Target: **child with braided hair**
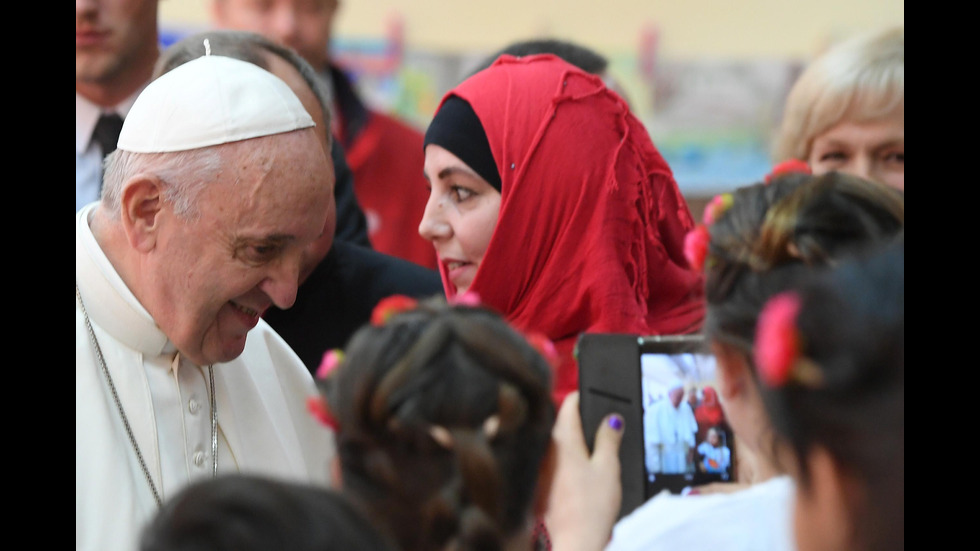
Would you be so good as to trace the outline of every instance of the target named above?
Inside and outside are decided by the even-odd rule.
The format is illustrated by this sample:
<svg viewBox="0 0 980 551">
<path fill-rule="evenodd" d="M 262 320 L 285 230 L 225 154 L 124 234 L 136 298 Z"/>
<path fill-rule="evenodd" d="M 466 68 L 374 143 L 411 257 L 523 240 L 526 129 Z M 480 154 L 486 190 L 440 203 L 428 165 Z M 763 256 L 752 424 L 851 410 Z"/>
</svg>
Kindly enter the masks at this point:
<svg viewBox="0 0 980 551">
<path fill-rule="evenodd" d="M 331 371 L 318 379 L 325 400 L 318 406 L 327 423 L 336 426 L 340 478 L 344 492 L 363 505 L 401 548 L 416 551 L 451 549 L 531 550 L 537 520 L 543 515 L 553 462 L 552 433 L 557 411 L 551 393 L 554 352 L 548 341 L 517 332 L 495 311 L 473 304 L 448 304 L 441 297 L 418 303 L 401 296 L 380 303 L 374 321 L 357 332 Z M 331 368 L 329 354 L 323 367 Z"/>
<path fill-rule="evenodd" d="M 702 488 L 693 495 L 659 494 L 616 523 L 607 550 L 646 549 L 697 549 L 794 550 L 791 515 L 795 487 L 787 469 L 792 454 L 777 435 L 764 407 L 754 355 L 756 321 L 767 300 L 809 275 L 835 265 L 867 247 L 883 247 L 904 230 L 904 194 L 885 185 L 838 172 L 821 175 L 790 171 L 720 196 L 710 203 L 703 218 L 705 223 L 690 234 L 686 243 L 689 263 L 704 272 L 707 313 L 703 331 L 718 361 L 718 389 L 725 414 L 735 434 L 739 458 L 752 457 L 754 478 L 740 478 L 739 483 Z M 601 492 L 596 487 L 581 490 L 593 498 Z"/>
</svg>

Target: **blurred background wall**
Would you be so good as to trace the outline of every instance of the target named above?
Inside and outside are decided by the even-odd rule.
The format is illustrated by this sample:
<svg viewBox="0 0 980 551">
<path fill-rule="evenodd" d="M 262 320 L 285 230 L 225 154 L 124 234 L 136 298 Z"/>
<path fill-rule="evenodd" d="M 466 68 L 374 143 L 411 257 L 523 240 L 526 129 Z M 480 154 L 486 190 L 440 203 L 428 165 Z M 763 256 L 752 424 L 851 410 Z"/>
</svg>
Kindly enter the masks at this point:
<svg viewBox="0 0 980 551">
<path fill-rule="evenodd" d="M 334 31 L 333 56 L 351 72 L 370 103 L 394 112 L 423 129 L 443 94 L 460 80 L 485 55 L 513 41 L 541 37 L 570 40 L 593 49 L 609 58 L 611 72 L 672 168 L 683 192 L 689 196 L 706 196 L 760 179 L 770 168 L 769 138 L 779 121 L 785 94 L 803 66 L 829 45 L 863 31 L 904 24 L 904 0 L 430 0 L 342 0 Z M 186 33 L 209 28 L 208 0 L 161 0 L 161 25 L 165 44 Z"/>
</svg>

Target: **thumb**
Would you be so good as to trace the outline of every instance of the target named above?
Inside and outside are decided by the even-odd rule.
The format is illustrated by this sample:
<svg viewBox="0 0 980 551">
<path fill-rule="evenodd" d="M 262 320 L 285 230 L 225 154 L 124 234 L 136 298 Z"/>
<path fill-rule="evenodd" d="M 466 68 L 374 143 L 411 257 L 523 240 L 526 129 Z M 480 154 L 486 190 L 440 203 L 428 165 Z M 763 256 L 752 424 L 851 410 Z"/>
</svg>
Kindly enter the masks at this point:
<svg viewBox="0 0 980 551">
<path fill-rule="evenodd" d="M 600 424 L 597 430 L 594 447 L 592 455 L 592 462 L 598 464 L 602 464 L 610 468 L 619 469 L 619 457 L 618 455 L 624 432 L 625 424 L 623 417 L 615 412 L 606 416 Z"/>
</svg>

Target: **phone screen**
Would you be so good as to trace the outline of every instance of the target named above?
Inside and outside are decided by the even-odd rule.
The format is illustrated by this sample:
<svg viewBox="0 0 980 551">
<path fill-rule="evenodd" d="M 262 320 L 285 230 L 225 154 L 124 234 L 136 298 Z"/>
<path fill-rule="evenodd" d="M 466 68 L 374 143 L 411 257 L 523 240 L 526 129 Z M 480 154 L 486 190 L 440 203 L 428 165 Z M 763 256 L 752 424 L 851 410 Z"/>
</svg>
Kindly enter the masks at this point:
<svg viewBox="0 0 980 551">
<path fill-rule="evenodd" d="M 717 366 L 713 355 L 701 352 L 666 352 L 662 350 L 649 351 L 663 347 L 659 345 L 648 345 L 641 341 L 640 365 L 646 496 L 650 497 L 664 490 L 677 494 L 684 493 L 687 489 L 712 482 L 729 482 L 734 480 L 734 437 L 718 399 L 716 370 Z"/>
</svg>

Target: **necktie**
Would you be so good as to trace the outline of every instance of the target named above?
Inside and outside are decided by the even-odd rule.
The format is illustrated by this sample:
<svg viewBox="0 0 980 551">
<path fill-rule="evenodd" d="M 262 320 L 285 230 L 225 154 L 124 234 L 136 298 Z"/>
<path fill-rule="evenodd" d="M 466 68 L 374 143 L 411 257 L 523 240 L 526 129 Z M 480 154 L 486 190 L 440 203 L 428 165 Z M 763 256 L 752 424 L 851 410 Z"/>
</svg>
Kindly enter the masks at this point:
<svg viewBox="0 0 980 551">
<path fill-rule="evenodd" d="M 122 118 L 116 113 L 103 113 L 100 117 L 93 132 L 93 138 L 99 145 L 101 149 L 103 158 L 116 149 L 118 137 L 123 124 Z"/>
<path fill-rule="evenodd" d="M 123 123 L 121 116 L 116 113 L 103 113 L 100 117 L 93 132 L 93 139 L 101 148 L 103 161 L 108 154 L 113 152 L 117 147 L 117 142 Z M 102 181 L 100 177 L 99 190 L 101 196 Z"/>
</svg>

